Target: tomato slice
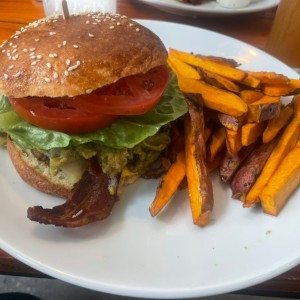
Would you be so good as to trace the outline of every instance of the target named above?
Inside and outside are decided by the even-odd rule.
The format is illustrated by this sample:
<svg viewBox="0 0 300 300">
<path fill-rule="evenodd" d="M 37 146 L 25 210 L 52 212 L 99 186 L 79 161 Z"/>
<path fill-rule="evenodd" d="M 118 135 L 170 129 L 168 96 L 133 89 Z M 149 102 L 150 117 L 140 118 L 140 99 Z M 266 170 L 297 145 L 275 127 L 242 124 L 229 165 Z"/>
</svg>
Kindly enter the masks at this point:
<svg viewBox="0 0 300 300">
<path fill-rule="evenodd" d="M 62 97 L 58 98 L 40 97 L 16 98 L 10 98 L 11 103 L 17 113 L 30 123 L 42 128 L 60 131 L 70 133 L 87 133 L 108 126 L 116 120 L 118 115 L 136 115 L 145 113 L 151 110 L 159 101 L 168 83 L 169 77 L 169 73 L 166 66 L 160 66 L 151 70 L 145 74 L 138 74 L 123 78 L 113 84 L 100 88 L 92 93 L 73 97 Z"/>
<path fill-rule="evenodd" d="M 91 94 L 74 97 L 72 101 L 76 102 L 77 105 L 83 108 L 87 108 L 93 111 L 105 114 L 126 115 L 137 115 L 146 113 L 155 107 L 158 103 L 169 81 L 169 72 L 166 66 L 162 65 L 162 66 L 157 67 L 144 74 L 139 74 L 126 77 L 121 79 L 117 82 L 99 89 L 92 93 Z"/>
<path fill-rule="evenodd" d="M 106 115 L 82 110 L 75 106 L 62 106 L 62 103 L 56 98 L 25 98 L 19 99 L 10 98 L 11 103 L 17 113 L 30 123 L 42 128 L 64 132 L 69 133 L 85 133 L 92 132 L 98 129 L 108 126 L 116 120 L 118 116 L 112 115 Z"/>
</svg>

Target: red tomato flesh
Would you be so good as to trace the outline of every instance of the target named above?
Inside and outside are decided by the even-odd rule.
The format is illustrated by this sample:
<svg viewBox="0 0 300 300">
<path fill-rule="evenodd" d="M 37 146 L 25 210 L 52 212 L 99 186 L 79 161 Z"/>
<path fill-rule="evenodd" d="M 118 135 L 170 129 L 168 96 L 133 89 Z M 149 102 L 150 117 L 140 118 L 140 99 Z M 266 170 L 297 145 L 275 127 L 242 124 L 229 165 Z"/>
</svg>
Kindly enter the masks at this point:
<svg viewBox="0 0 300 300">
<path fill-rule="evenodd" d="M 103 87 L 88 95 L 74 97 L 73 100 L 79 106 L 83 108 L 88 108 L 93 111 L 105 114 L 128 115 L 137 115 L 146 113 L 155 107 L 158 103 L 168 83 L 169 77 L 169 73 L 166 66 L 160 66 L 151 70 L 145 74 L 134 75 L 120 79 L 117 83 Z"/>
<path fill-rule="evenodd" d="M 108 115 L 93 113 L 81 110 L 74 106 L 62 106 L 60 102 L 55 98 L 43 98 L 39 99 L 35 98 L 22 98 L 22 100 L 18 99 L 9 99 L 12 105 L 17 113 L 30 123 L 42 128 L 69 133 L 86 133 L 95 131 L 101 128 L 107 127 L 117 119 L 117 115 Z"/>
<path fill-rule="evenodd" d="M 116 120 L 118 115 L 136 115 L 146 113 L 156 106 L 160 99 L 168 83 L 169 77 L 167 66 L 160 66 L 151 70 L 145 74 L 138 74 L 123 78 L 113 84 L 100 88 L 92 93 L 73 97 L 62 97 L 58 98 L 40 97 L 16 98 L 10 98 L 11 103 L 17 113 L 30 123 L 42 128 L 54 130 L 69 133 L 88 133 L 108 126 Z"/>
</svg>

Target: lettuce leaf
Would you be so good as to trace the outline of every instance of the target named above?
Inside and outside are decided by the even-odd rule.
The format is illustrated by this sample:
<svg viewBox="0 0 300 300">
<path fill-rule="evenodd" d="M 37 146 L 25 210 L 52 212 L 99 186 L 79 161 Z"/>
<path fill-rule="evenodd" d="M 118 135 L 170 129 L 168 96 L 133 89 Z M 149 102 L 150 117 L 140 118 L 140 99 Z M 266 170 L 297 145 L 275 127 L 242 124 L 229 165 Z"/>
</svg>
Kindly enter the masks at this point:
<svg viewBox="0 0 300 300">
<path fill-rule="evenodd" d="M 114 123 L 109 127 L 87 134 L 68 134 L 60 132 L 42 129 L 30 124 L 16 114 L 11 107 L 7 98 L 0 94 L 0 129 L 8 133 L 13 140 L 20 146 L 27 149 L 34 149 L 47 150 L 58 147 L 75 146 L 91 142 L 101 144 L 109 147 L 118 149 L 125 148 L 131 148 L 158 132 L 161 127 L 175 120 L 183 115 L 187 112 L 187 106 L 183 95 L 179 90 L 175 76 L 172 72 L 169 84 L 164 94 L 160 103 L 151 111 L 145 114 L 137 116 L 122 116 Z"/>
</svg>

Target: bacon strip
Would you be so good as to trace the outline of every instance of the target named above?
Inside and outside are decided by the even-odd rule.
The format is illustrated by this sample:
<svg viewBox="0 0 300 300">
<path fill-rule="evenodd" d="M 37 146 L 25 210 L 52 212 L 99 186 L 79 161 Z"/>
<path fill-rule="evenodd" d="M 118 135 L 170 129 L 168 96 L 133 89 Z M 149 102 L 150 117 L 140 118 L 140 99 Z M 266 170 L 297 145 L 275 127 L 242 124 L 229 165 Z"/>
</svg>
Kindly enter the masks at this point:
<svg viewBox="0 0 300 300">
<path fill-rule="evenodd" d="M 118 198 L 117 194 L 112 195 L 109 190 L 112 181 L 108 177 L 107 175 L 103 173 L 100 167 L 97 168 L 93 167 L 92 169 L 84 174 L 82 178 L 73 188 L 71 197 L 64 204 L 56 206 L 51 209 L 45 208 L 41 206 L 36 206 L 28 208 L 27 215 L 30 220 L 38 222 L 42 224 L 49 224 L 66 227 L 78 227 L 107 218 L 111 213 L 113 207 Z M 114 182 L 118 182 L 117 178 Z"/>
</svg>

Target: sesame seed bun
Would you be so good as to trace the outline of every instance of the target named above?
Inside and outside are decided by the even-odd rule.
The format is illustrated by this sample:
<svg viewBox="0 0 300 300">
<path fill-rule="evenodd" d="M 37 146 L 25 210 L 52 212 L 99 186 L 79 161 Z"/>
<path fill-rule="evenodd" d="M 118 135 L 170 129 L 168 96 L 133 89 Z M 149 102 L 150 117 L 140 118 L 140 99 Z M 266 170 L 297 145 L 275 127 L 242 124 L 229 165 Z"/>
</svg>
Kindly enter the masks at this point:
<svg viewBox="0 0 300 300">
<path fill-rule="evenodd" d="M 145 73 L 154 67 L 164 64 L 167 56 L 167 52 L 163 44 L 157 36 L 149 30 L 124 16 L 98 13 L 91 14 L 73 15 L 67 21 L 61 16 L 54 16 L 42 19 L 30 24 L 16 32 L 12 37 L 0 46 L 0 90 L 8 96 L 18 98 L 32 96 L 41 97 L 45 96 L 52 97 L 73 96 L 85 94 L 105 85 L 116 82 L 120 78 L 139 73 Z"/>
</svg>

